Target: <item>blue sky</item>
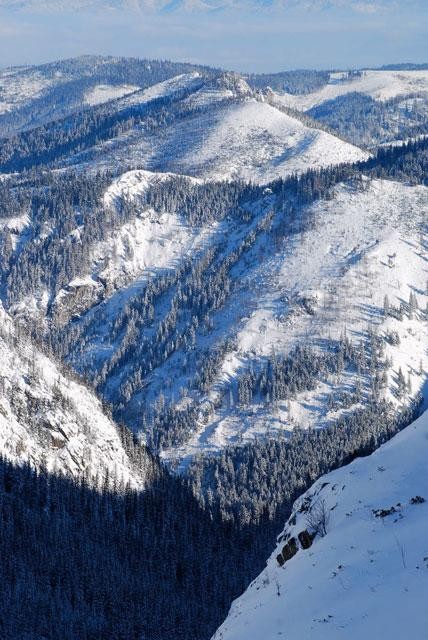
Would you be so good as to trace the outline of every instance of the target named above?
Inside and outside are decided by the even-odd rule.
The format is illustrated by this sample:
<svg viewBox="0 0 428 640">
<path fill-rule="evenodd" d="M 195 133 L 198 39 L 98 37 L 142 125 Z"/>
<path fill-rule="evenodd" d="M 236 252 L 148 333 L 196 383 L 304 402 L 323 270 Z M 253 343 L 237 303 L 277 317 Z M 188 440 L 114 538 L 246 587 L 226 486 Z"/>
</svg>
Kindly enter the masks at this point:
<svg viewBox="0 0 428 640">
<path fill-rule="evenodd" d="M 321 0 L 322 7 L 307 9 L 295 1 L 294 6 L 256 7 L 242 0 L 240 6 L 214 11 L 187 10 L 183 8 L 166 11 L 147 11 L 82 9 L 78 12 L 17 10 L 6 6 L 11 0 L 0 0 L 0 65 L 36 63 L 88 53 L 174 59 L 203 63 L 244 71 L 274 71 L 293 68 L 344 68 L 379 65 L 390 62 L 428 62 L 428 0 L 382 0 L 381 6 L 374 5 L 375 0 Z"/>
</svg>

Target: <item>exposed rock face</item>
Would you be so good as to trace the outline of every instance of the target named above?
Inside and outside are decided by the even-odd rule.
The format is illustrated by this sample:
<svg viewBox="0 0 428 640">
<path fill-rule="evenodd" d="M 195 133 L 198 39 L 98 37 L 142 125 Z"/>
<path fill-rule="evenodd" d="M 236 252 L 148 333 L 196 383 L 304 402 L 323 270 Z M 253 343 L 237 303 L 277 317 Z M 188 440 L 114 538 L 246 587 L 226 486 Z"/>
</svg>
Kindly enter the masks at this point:
<svg viewBox="0 0 428 640">
<path fill-rule="evenodd" d="M 307 549 L 311 547 L 313 541 L 313 537 L 307 530 L 303 530 L 298 534 L 298 538 L 301 545 L 302 549 Z"/>
<path fill-rule="evenodd" d="M 293 537 L 285 544 L 280 555 L 282 556 L 283 564 L 289 560 L 297 553 L 298 549 L 296 538 Z"/>
<path fill-rule="evenodd" d="M 104 288 L 102 284 L 88 279 L 88 281 L 73 282 L 68 285 L 55 300 L 52 306 L 52 317 L 56 326 L 60 327 L 64 325 L 74 316 L 79 316 L 85 311 L 101 301 L 104 296 Z"/>
<path fill-rule="evenodd" d="M 277 555 L 277 561 L 279 565 L 279 566 L 283 566 L 284 562 L 284 560 L 282 554 L 283 553 L 281 553 Z"/>
<path fill-rule="evenodd" d="M 291 537 L 288 541 L 284 546 L 280 554 L 277 555 L 277 561 L 280 566 L 282 566 L 296 554 L 298 550 L 298 543 L 295 537 Z M 297 537 L 302 549 L 306 549 L 311 548 L 314 537 L 305 529 L 299 533 Z"/>
<path fill-rule="evenodd" d="M 240 98 L 254 96 L 254 93 L 246 81 L 238 74 L 231 72 L 225 72 L 211 81 L 206 82 L 206 86 L 210 87 L 211 86 L 216 89 L 220 90 L 222 89 L 232 91 L 237 96 L 242 97 Z"/>
<path fill-rule="evenodd" d="M 141 447 L 141 461 L 130 457 L 134 450 L 128 445 L 124 446 L 121 433 L 108 414 L 103 411 L 102 404 L 86 386 L 66 376 L 54 360 L 41 352 L 24 336 L 17 336 L 13 322 L 0 305 L 0 454 L 14 464 L 28 463 L 35 468 L 43 468 L 49 473 L 59 473 L 75 478 L 83 478 L 94 488 L 107 481 L 134 488 L 143 488 L 152 469 L 152 457 Z"/>
</svg>

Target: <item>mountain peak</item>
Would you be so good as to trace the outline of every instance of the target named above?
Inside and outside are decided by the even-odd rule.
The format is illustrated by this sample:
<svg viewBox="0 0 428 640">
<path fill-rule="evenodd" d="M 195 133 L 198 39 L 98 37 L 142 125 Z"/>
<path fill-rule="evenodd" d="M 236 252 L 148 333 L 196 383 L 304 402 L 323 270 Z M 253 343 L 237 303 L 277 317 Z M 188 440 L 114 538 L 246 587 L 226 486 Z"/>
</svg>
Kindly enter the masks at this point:
<svg viewBox="0 0 428 640">
<path fill-rule="evenodd" d="M 223 72 L 211 80 L 209 80 L 206 86 L 211 86 L 218 90 L 226 90 L 231 91 L 236 95 L 240 97 L 249 96 L 253 95 L 253 91 L 249 85 L 240 74 L 233 72 Z"/>
</svg>

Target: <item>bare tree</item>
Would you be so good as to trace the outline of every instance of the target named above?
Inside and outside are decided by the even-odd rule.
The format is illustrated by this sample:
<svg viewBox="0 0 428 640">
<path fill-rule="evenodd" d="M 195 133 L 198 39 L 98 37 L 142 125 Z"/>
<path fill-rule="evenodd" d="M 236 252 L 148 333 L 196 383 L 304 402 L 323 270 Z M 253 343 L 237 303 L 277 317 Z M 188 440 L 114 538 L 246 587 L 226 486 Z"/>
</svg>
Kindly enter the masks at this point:
<svg viewBox="0 0 428 640">
<path fill-rule="evenodd" d="M 330 513 L 324 499 L 319 499 L 321 500 L 317 500 L 311 508 L 307 515 L 306 520 L 308 528 L 312 530 L 315 534 L 324 537 L 327 533 L 328 528 L 330 520 Z"/>
</svg>

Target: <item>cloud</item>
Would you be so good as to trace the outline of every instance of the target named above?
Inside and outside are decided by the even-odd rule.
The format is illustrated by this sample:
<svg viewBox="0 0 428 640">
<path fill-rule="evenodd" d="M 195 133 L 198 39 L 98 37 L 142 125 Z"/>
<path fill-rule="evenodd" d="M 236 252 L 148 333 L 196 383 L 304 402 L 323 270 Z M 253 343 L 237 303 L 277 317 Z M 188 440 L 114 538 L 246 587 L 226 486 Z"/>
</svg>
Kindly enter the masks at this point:
<svg viewBox="0 0 428 640">
<path fill-rule="evenodd" d="M 277 71 L 295 68 L 344 68 L 374 66 L 401 61 L 426 62 L 426 37 L 428 21 L 428 4 L 415 11 L 409 11 L 409 0 L 386 3 L 394 9 L 388 11 L 383 0 L 291 0 L 160 0 L 109 0 L 105 2 L 96 0 L 37 0 L 37 11 L 31 9 L 28 3 L 36 0 L 0 0 L 0 65 L 37 63 L 89 53 L 96 54 L 181 60 L 244 71 Z"/>
<path fill-rule="evenodd" d="M 302 10 L 309 11 L 348 10 L 359 13 L 373 14 L 381 10 L 389 10 L 397 7 L 421 7 L 421 0 L 403 0 L 396 2 L 389 0 L 0 0 L 0 7 L 35 11 L 39 12 L 72 11 L 104 9 L 111 9 L 160 13 L 182 12 L 199 13 L 230 10 L 268 12 L 272 10 Z"/>
<path fill-rule="evenodd" d="M 377 6 L 373 4 L 363 3 L 360 2 L 355 4 L 354 10 L 358 12 L 363 13 L 371 14 L 375 13 L 379 10 L 379 6 Z"/>
</svg>

